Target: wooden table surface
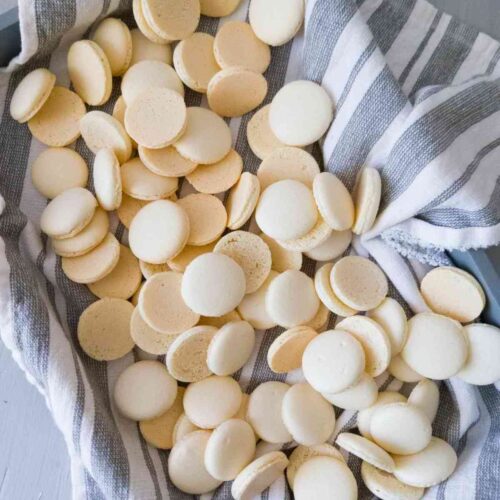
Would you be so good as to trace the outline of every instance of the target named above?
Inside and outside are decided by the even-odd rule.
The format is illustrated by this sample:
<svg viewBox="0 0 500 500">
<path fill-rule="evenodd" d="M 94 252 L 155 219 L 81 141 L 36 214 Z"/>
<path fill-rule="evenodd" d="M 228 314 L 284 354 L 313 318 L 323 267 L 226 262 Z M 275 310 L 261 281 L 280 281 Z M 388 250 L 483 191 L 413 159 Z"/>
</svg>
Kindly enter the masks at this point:
<svg viewBox="0 0 500 500">
<path fill-rule="evenodd" d="M 71 496 L 70 473 L 69 462 L 63 437 L 53 423 L 43 398 L 33 386 L 28 383 L 4 346 L 0 341 L 0 434 L 1 438 L 0 455 L 0 500 L 68 500 Z M 495 37 L 500 39 L 500 0 L 430 0 L 434 5 L 464 20 Z M 0 0 L 0 13 L 15 3 L 15 0 Z"/>
</svg>

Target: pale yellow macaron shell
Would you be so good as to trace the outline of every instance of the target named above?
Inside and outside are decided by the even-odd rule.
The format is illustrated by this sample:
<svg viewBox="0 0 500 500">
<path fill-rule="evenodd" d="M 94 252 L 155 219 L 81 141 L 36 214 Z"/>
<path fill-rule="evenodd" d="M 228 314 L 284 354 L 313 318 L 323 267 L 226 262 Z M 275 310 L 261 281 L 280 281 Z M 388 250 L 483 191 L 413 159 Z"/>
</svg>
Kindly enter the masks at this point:
<svg viewBox="0 0 500 500">
<path fill-rule="evenodd" d="M 130 334 L 130 321 L 134 308 L 131 303 L 122 299 L 110 298 L 104 298 L 90 305 L 81 315 L 78 324 L 78 340 L 83 350 L 93 359 L 109 361 L 120 358 L 132 350 L 134 344 Z"/>
<path fill-rule="evenodd" d="M 114 18 L 106 18 L 99 24 L 91 39 L 100 46 L 109 61 L 111 72 L 113 76 L 119 76 L 123 75 L 130 65 L 132 57 L 132 39 L 130 31 L 127 25 L 121 20 Z"/>
<path fill-rule="evenodd" d="M 62 269 L 68 278 L 75 282 L 86 284 L 95 282 L 103 278 L 111 272 L 118 263 L 120 252 L 120 245 L 117 239 L 110 232 L 101 243 L 89 252 L 83 255 L 76 257 L 62 257 Z"/>
<path fill-rule="evenodd" d="M 179 43 L 174 50 L 173 59 L 174 66 L 181 80 L 191 89 L 201 93 L 206 93 L 211 79 L 220 69 L 220 68 L 214 56 L 214 37 L 206 33 L 198 32 L 191 35 Z"/>
<path fill-rule="evenodd" d="M 251 111 L 259 106 L 263 101 L 267 94 L 268 86 L 266 79 L 259 73 L 238 66 L 224 69 L 217 73 L 210 81 L 207 91 L 208 102 L 211 109 L 219 115 L 225 117 L 239 117 Z"/>
<path fill-rule="evenodd" d="M 77 140 L 80 135 L 80 128 L 79 124 L 80 120 L 85 114 L 85 106 L 81 98 L 75 93 L 63 87 L 55 86 L 42 107 L 28 122 L 28 127 L 33 136 L 46 145 L 54 147 L 60 147 L 68 145 Z"/>
<path fill-rule="evenodd" d="M 67 62 L 68 70 L 70 79 L 77 94 L 88 104 L 94 106 L 98 106 L 103 104 L 110 98 L 112 87 L 112 75 L 110 65 L 105 53 L 97 43 L 89 40 L 80 40 L 73 43 L 68 51 Z"/>
<path fill-rule="evenodd" d="M 19 122 L 23 123 L 29 120 L 38 112 L 49 97 L 56 82 L 56 77 L 52 72 L 45 68 L 39 68 L 32 71 L 25 76 L 18 85 L 12 96 L 10 106 L 10 113 L 13 118 Z"/>
<path fill-rule="evenodd" d="M 69 148 L 48 148 L 40 153 L 31 166 L 31 176 L 33 184 L 38 191 L 47 198 L 52 199 L 66 190 L 75 187 L 85 187 L 87 183 L 89 174 L 87 165 L 82 157 L 75 151 Z"/>
</svg>

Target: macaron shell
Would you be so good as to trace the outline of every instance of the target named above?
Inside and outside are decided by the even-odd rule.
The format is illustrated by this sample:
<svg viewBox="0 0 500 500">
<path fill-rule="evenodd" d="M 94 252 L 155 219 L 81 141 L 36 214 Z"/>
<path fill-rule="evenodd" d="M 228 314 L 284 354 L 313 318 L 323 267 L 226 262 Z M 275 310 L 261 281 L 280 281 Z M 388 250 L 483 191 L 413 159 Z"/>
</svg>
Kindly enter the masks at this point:
<svg viewBox="0 0 500 500">
<path fill-rule="evenodd" d="M 211 109 L 219 115 L 223 117 L 239 117 L 251 111 L 259 106 L 264 100 L 267 94 L 268 86 L 267 81 L 262 74 L 238 66 L 236 67 L 229 67 L 220 71 L 210 80 L 207 90 L 208 103 Z"/>
<path fill-rule="evenodd" d="M 13 118 L 20 123 L 24 123 L 32 118 L 41 108 L 49 97 L 56 82 L 56 76 L 51 72 L 44 68 L 39 68 L 32 71 L 25 76 L 18 85 L 12 96 L 10 106 L 10 113 Z"/>
<path fill-rule="evenodd" d="M 98 106 L 104 104 L 110 98 L 112 87 L 112 74 L 110 65 L 105 53 L 98 44 L 90 40 L 80 40 L 73 43 L 68 52 L 67 59 L 67 63 L 70 80 L 77 94 L 88 104 L 94 106 Z"/>
<path fill-rule="evenodd" d="M 30 131 L 34 137 L 44 144 L 54 147 L 62 147 L 70 144 L 77 140 L 80 135 L 80 130 L 79 123 L 86 111 L 85 106 L 81 98 L 74 92 L 63 87 L 55 86 L 41 108 L 28 122 L 28 126 Z"/>
</svg>

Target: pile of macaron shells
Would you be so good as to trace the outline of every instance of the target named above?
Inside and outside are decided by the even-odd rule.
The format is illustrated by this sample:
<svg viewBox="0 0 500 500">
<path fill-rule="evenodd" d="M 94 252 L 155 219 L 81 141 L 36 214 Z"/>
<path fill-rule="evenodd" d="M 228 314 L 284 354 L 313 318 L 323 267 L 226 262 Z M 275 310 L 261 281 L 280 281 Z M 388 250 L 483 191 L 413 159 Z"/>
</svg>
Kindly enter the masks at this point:
<svg viewBox="0 0 500 500">
<path fill-rule="evenodd" d="M 46 148 L 32 163 L 33 186 L 49 200 L 39 222 L 70 281 L 85 285 L 98 299 L 82 312 L 77 333 L 82 352 L 99 362 L 119 359 L 136 349 L 144 359 L 129 366 L 120 374 L 113 390 L 115 406 L 122 416 L 137 422 L 143 438 L 155 448 L 169 450 L 168 470 L 171 482 L 185 493 L 202 495 L 231 480 L 233 498 L 248 499 L 262 492 L 285 473 L 296 499 L 357 498 L 357 483 L 338 447 L 362 459 L 361 478 L 371 492 L 381 498 L 421 499 L 425 490 L 449 478 L 458 461 L 453 447 L 431 433 L 439 402 L 438 381 L 454 377 L 479 386 L 500 380 L 500 330 L 477 321 L 486 303 L 481 285 L 468 273 L 453 267 L 436 267 L 423 278 L 420 291 L 428 309 L 409 318 L 400 304 L 388 295 L 388 280 L 377 264 L 367 258 L 349 254 L 352 237 L 370 232 L 378 213 L 382 189 L 380 174 L 374 168 L 362 168 L 352 194 L 334 174 L 322 171 L 307 147 L 322 138 L 333 119 L 334 106 L 327 92 L 317 83 L 300 80 L 283 85 L 268 105 L 261 106 L 269 89 L 263 74 L 271 63 L 271 47 L 283 45 L 294 37 L 304 21 L 304 0 L 250 0 L 249 22 L 225 21 L 215 36 L 196 31 L 201 16 L 224 17 L 237 10 L 240 0 L 133 0 L 133 11 L 138 28 L 131 29 L 119 19 L 105 18 L 86 40 L 78 40 L 69 49 L 67 63 L 73 91 L 56 84 L 56 77 L 46 68 L 35 69 L 23 79 L 13 95 L 10 111 Z M 279 381 L 291 374 L 295 384 L 269 380 L 245 395 L 237 381 L 237 374 L 254 355 L 263 329 L 282 328 L 267 351 L 267 364 Z M 248 146 L 261 162 L 256 174 L 245 172 L 241 156 L 232 146 L 231 131 L 224 118 L 239 117 L 256 109 L 247 126 Z M 396 392 L 379 390 L 375 379 L 388 373 L 402 382 L 416 383 L 408 398 Z M 336 408 L 358 411 L 357 432 L 336 434 Z M 120 93 L 111 113 L 85 108 L 109 103 L 114 77 L 120 78 Z M 185 87 L 206 95 L 208 107 L 185 107 Z M 95 157 L 92 170 L 71 146 L 80 136 Z M 128 245 L 119 242 L 112 230 L 115 214 L 128 232 Z M 319 264 L 313 278 L 301 270 L 309 259 Z M 185 178 L 192 192 L 177 198 Z"/>
</svg>

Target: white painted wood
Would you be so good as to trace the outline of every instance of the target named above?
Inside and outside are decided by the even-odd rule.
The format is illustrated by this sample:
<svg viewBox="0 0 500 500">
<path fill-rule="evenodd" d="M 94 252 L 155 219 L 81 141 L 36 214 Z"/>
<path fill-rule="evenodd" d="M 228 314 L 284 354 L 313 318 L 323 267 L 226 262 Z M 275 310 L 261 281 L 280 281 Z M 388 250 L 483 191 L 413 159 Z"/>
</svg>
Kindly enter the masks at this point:
<svg viewBox="0 0 500 500">
<path fill-rule="evenodd" d="M 5 500 L 68 500 L 71 496 L 70 468 L 64 439 L 52 420 L 43 398 L 36 388 L 28 382 L 4 345 L 0 340 L 0 499 Z"/>
<path fill-rule="evenodd" d="M 65 445 L 61 434 L 52 421 L 50 415 L 43 399 L 36 389 L 28 383 L 4 346 L 0 343 L 0 500 L 30 500 L 34 499 L 67 500 L 71 497 L 70 482 L 70 468 Z M 500 39 L 500 17 L 498 9 L 498 0 L 430 0 L 433 4 L 490 34 Z M 0 0 L 0 13 L 15 4 L 15 0 Z"/>
</svg>

